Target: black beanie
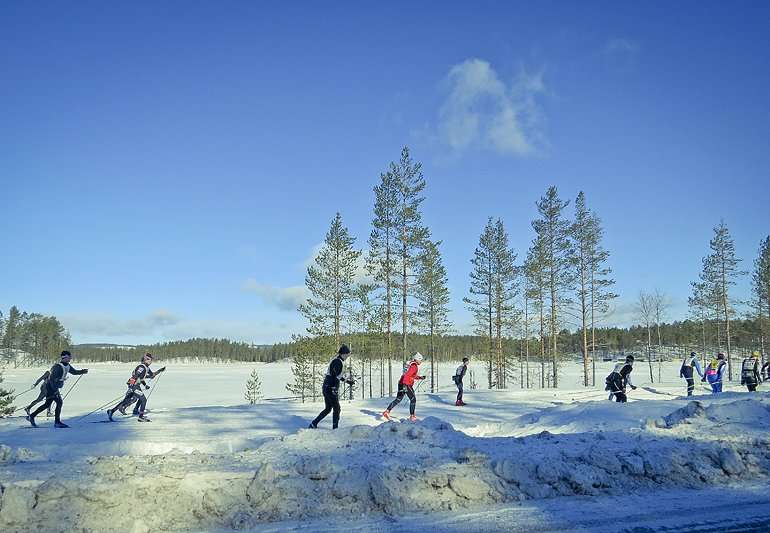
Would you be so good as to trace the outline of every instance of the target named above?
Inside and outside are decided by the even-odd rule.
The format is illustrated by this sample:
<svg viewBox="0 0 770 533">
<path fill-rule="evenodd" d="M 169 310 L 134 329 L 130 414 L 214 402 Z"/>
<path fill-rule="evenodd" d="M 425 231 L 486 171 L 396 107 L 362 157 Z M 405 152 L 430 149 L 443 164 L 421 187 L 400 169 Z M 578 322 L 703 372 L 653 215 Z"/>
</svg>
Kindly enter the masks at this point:
<svg viewBox="0 0 770 533">
<path fill-rule="evenodd" d="M 71 357 L 71 353 L 69 351 L 65 350 L 61 352 L 61 358 L 67 357 Z"/>
<path fill-rule="evenodd" d="M 339 355 L 347 355 L 351 353 L 350 350 L 350 349 L 346 344 L 342 344 L 339 349 L 338 352 Z"/>
</svg>

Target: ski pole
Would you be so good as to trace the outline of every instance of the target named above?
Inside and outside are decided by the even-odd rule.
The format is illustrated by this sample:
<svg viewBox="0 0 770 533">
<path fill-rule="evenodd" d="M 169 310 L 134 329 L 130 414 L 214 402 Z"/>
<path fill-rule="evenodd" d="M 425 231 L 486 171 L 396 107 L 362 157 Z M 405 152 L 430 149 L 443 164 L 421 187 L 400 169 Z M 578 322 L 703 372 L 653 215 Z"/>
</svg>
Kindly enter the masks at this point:
<svg viewBox="0 0 770 533">
<path fill-rule="evenodd" d="M 152 388 L 148 394 L 147 396 L 147 400 L 148 402 L 150 398 L 155 389 L 158 385 L 163 373 L 160 373 L 154 383 Z"/>
<path fill-rule="evenodd" d="M 36 386 L 34 386 L 14 396 L 14 400 L 15 400 L 28 392 L 38 387 Z"/>
<path fill-rule="evenodd" d="M 62 398 L 62 402 L 68 396 L 77 385 L 79 381 L 82 377 L 85 374 L 82 374 L 78 376 L 78 377 Z"/>
<path fill-rule="evenodd" d="M 126 396 L 124 395 L 126 394 L 121 394 L 121 395 L 101 405 L 92 411 L 76 419 L 74 422 L 77 422 L 98 411 L 106 407 L 116 401 Z"/>
</svg>

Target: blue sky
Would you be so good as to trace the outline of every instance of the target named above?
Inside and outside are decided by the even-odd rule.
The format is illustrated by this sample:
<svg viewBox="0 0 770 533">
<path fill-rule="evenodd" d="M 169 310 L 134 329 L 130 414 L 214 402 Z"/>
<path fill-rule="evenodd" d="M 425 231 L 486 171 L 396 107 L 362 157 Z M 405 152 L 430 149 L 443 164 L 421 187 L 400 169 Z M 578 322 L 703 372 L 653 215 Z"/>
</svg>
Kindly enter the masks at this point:
<svg viewBox="0 0 770 533">
<path fill-rule="evenodd" d="M 612 322 L 628 324 L 638 290 L 662 290 L 672 300 L 671 319 L 685 316 L 689 282 L 696 278 L 713 228 L 723 217 L 732 231 L 745 267 L 750 268 L 761 238 L 770 233 L 767 199 L 770 192 L 770 45 L 766 33 L 770 5 L 765 2 L 682 2 L 392 3 L 373 7 L 352 3 L 182 2 L 0 3 L 0 176 L 3 223 L 0 227 L 0 310 L 19 305 L 21 309 L 59 315 L 77 342 L 145 342 L 194 336 L 226 336 L 261 343 L 287 339 L 304 326 L 292 306 L 302 295 L 305 268 L 337 210 L 363 247 L 370 229 L 373 185 L 405 144 L 423 164 L 427 184 L 424 217 L 435 238 L 442 239 L 457 330 L 468 331 L 470 318 L 460 303 L 468 288 L 469 261 L 487 216 L 503 217 L 515 249 L 523 256 L 531 240 L 536 201 L 552 183 L 570 200 L 581 190 L 603 220 L 620 298 Z M 736 290 L 747 296 L 748 278 Z"/>
</svg>

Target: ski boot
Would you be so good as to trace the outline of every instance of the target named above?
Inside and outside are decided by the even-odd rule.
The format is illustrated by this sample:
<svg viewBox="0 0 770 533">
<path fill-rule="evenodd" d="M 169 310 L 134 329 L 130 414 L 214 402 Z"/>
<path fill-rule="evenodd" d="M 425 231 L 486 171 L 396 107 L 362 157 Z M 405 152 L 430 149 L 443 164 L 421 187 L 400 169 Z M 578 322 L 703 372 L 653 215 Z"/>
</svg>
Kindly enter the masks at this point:
<svg viewBox="0 0 770 533">
<path fill-rule="evenodd" d="M 55 422 L 54 427 L 57 428 L 68 428 L 71 427 L 66 424 L 61 422 Z"/>
<path fill-rule="evenodd" d="M 142 414 L 143 415 L 139 415 L 137 419 L 138 422 L 150 422 L 151 420 Z"/>
<path fill-rule="evenodd" d="M 391 421 L 392 420 L 390 416 L 390 411 L 386 410 L 382 413 L 383 418 L 384 418 L 389 421 Z"/>
<path fill-rule="evenodd" d="M 416 422 L 418 420 L 416 416 L 417 415 L 412 414 L 411 416 L 410 414 L 409 421 L 412 422 Z"/>
<path fill-rule="evenodd" d="M 27 416 L 26 418 L 30 423 L 32 427 L 38 427 L 35 422 L 34 417 L 30 416 Z"/>
<path fill-rule="evenodd" d="M 108 409 L 106 412 L 108 416 L 109 421 L 112 422 L 113 420 L 113 416 L 114 410 L 112 409 Z"/>
<path fill-rule="evenodd" d="M 310 429 L 317 429 L 317 426 L 315 424 L 311 422 L 308 427 Z"/>
</svg>

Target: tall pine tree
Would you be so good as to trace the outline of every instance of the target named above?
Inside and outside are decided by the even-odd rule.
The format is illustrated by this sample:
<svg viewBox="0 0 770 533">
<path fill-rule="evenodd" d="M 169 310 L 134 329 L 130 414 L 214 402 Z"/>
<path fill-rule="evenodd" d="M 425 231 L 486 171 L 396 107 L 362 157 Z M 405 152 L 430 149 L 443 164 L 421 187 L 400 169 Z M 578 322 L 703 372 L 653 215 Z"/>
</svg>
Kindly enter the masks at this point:
<svg viewBox="0 0 770 533">
<path fill-rule="evenodd" d="M 308 332 L 315 336 L 332 335 L 336 346 L 340 346 L 342 324 L 346 318 L 345 313 L 354 297 L 355 286 L 354 282 L 358 259 L 361 253 L 353 248 L 355 238 L 350 235 L 348 229 L 343 225 L 341 215 L 337 213 L 325 237 L 324 243 L 312 266 L 308 267 L 305 283 L 311 296 L 298 308 L 309 322 Z"/>
<path fill-rule="evenodd" d="M 425 185 L 420 163 L 415 163 L 411 158 L 408 147 L 403 147 L 399 163 L 391 163 L 390 171 L 396 178 L 398 186 L 398 209 L 396 219 L 396 246 L 398 254 L 401 282 L 399 287 L 401 298 L 402 340 L 402 364 L 405 364 L 408 356 L 407 337 L 410 328 L 411 316 L 408 300 L 413 293 L 411 279 L 416 269 L 417 259 L 429 234 L 427 228 L 423 226 L 420 206 L 424 199 L 422 195 Z"/>
<path fill-rule="evenodd" d="M 425 245 L 418 258 L 416 288 L 416 297 L 419 302 L 417 312 L 419 323 L 429 336 L 429 352 L 431 367 L 431 392 L 435 392 L 436 385 L 435 358 L 436 351 L 435 338 L 448 332 L 451 325 L 448 318 L 448 305 L 450 301 L 447 276 L 439 249 L 441 241 L 434 242 L 426 238 Z"/>
<path fill-rule="evenodd" d="M 373 277 L 382 302 L 381 313 L 384 323 L 384 355 L 387 360 L 388 374 L 388 394 L 392 395 L 393 387 L 392 358 L 393 354 L 392 339 L 393 313 L 393 300 L 397 284 L 398 258 L 396 247 L 396 237 L 399 208 L 399 186 L 397 176 L 391 172 L 380 174 L 380 182 L 374 189 L 375 196 L 373 228 L 369 238 L 369 253 L 367 259 L 367 270 Z M 384 380 L 383 361 L 381 357 L 380 362 L 380 394 L 384 396 Z"/>
<path fill-rule="evenodd" d="M 536 233 L 543 244 L 543 258 L 546 277 L 549 308 L 548 326 L 552 366 L 552 383 L 554 387 L 558 387 L 558 335 L 561 325 L 561 314 L 570 301 L 568 292 L 572 285 L 573 281 L 571 266 L 570 222 L 564 218 L 563 212 L 570 202 L 560 200 L 556 186 L 551 186 L 537 204 L 540 218 L 533 221 L 532 225 Z"/>
</svg>

